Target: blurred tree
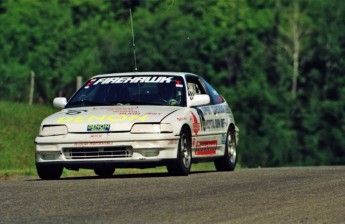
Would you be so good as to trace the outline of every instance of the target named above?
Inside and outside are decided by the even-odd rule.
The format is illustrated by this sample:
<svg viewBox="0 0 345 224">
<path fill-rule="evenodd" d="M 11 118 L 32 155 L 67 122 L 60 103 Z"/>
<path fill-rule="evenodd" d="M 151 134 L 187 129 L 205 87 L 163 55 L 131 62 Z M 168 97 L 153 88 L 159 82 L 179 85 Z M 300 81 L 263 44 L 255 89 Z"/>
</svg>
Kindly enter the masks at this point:
<svg viewBox="0 0 345 224">
<path fill-rule="evenodd" d="M 6 62 L 0 65 L 0 69 L 10 82 L 17 83 L 22 82 L 25 89 L 30 70 L 36 71 L 37 77 L 36 101 L 39 98 L 44 101 L 52 98 L 57 95 L 73 93 L 74 89 L 65 88 L 66 84 L 69 85 L 75 81 L 75 76 L 91 72 L 91 74 L 100 68 L 97 62 L 97 49 L 94 45 L 95 41 L 97 20 L 93 21 L 94 25 L 86 26 L 82 23 L 74 24 L 72 18 L 72 11 L 70 5 L 63 3 L 60 4 L 55 1 L 32 1 L 21 0 L 17 1 L 8 1 L 4 3 L 6 9 L 6 13 L 0 15 L 3 27 L 0 31 L 3 43 L 12 43 L 2 45 L 1 54 L 1 58 Z M 23 101 L 27 96 L 27 91 L 21 91 L 14 95 L 7 95 L 10 99 Z M 17 89 L 12 89 L 12 87 L 5 85 L 4 92 L 17 92 Z M 18 63 L 20 66 L 12 66 Z M 19 67 L 23 68 L 18 70 Z"/>
<path fill-rule="evenodd" d="M 345 142 L 343 136 L 345 132 L 345 76 L 342 74 L 345 67 L 345 61 L 344 57 L 345 51 L 345 34 L 344 30 L 345 26 L 344 22 L 345 16 L 345 3 L 342 1 L 332 1 L 326 2 L 320 0 L 316 1 L 310 1 L 308 12 L 313 21 L 312 37 L 307 61 L 303 67 L 305 78 L 301 80 L 301 92 L 300 103 L 301 110 L 300 115 L 303 125 L 300 134 L 302 140 L 303 138 L 306 144 L 301 146 L 302 151 L 305 158 L 304 164 L 312 165 L 331 164 L 344 164 L 345 158 Z"/>
</svg>

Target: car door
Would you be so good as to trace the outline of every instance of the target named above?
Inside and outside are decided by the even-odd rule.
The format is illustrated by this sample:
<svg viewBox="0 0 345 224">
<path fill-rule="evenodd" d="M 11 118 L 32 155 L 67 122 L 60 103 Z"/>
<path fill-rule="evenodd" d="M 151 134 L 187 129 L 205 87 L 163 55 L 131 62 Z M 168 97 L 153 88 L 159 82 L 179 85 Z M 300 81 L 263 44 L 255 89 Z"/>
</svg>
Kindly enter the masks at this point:
<svg viewBox="0 0 345 224">
<path fill-rule="evenodd" d="M 214 121 L 213 125 L 216 136 L 217 135 L 221 135 L 220 142 L 223 145 L 225 145 L 226 138 L 226 134 L 230 123 L 234 123 L 232 113 L 228 105 L 222 96 L 206 81 L 202 79 L 201 81 L 203 82 L 206 89 L 211 98 L 211 108 L 215 117 L 213 117 Z"/>
<path fill-rule="evenodd" d="M 195 122 L 199 122 L 196 128 L 192 134 L 192 146 L 193 158 L 211 157 L 223 154 L 219 150 L 221 146 L 223 131 L 225 125 L 225 121 L 222 116 L 218 114 L 214 107 L 214 104 L 212 100 L 212 97 L 209 93 L 204 82 L 200 78 L 193 76 L 189 76 L 191 77 L 186 77 L 187 81 L 188 89 L 188 96 L 192 99 L 194 95 L 201 94 L 207 94 L 210 96 L 211 100 L 210 104 L 201 106 L 196 106 L 191 108 L 192 118 L 196 121 L 192 123 L 194 129 Z"/>
</svg>

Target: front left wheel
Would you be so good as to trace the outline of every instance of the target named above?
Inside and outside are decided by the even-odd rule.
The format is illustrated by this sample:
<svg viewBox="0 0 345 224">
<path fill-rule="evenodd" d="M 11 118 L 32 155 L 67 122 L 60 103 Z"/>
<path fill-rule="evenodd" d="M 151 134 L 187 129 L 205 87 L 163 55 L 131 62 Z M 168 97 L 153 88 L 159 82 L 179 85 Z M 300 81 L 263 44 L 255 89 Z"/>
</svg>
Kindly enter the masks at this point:
<svg viewBox="0 0 345 224">
<path fill-rule="evenodd" d="M 44 165 L 36 165 L 36 169 L 39 176 L 42 180 L 55 180 L 60 178 L 62 174 L 63 170 L 63 168 L 62 166 Z"/>
<path fill-rule="evenodd" d="M 183 127 L 180 133 L 180 141 L 179 139 L 177 158 L 169 163 L 168 162 L 167 169 L 169 173 L 169 174 L 173 175 L 182 176 L 186 176 L 190 173 L 192 161 L 191 139 L 191 135 L 189 131 L 186 127 Z"/>
</svg>

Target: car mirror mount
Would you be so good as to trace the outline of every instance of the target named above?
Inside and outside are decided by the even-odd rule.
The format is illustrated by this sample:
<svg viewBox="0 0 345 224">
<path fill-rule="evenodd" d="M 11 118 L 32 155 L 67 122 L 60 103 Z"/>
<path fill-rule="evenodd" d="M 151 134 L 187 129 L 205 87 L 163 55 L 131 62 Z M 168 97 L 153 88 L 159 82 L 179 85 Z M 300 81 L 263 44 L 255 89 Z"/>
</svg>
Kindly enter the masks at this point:
<svg viewBox="0 0 345 224">
<path fill-rule="evenodd" d="M 190 102 L 190 106 L 201 106 L 206 105 L 210 103 L 210 99 L 209 95 L 205 94 L 200 94 L 202 95 L 194 95 L 193 99 Z"/>
<path fill-rule="evenodd" d="M 56 109 L 57 108 L 61 109 L 65 107 L 67 103 L 67 99 L 64 97 L 56 97 L 56 99 L 55 97 L 53 101 L 53 105 Z"/>
</svg>

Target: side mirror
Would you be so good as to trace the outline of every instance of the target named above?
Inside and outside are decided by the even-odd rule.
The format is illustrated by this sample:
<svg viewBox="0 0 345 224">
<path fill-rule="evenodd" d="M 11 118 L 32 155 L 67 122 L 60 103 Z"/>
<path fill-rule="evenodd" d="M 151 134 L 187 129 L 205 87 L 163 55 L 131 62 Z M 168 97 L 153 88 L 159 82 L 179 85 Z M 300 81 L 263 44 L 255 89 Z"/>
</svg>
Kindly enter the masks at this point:
<svg viewBox="0 0 345 224">
<path fill-rule="evenodd" d="M 58 98 L 54 98 L 53 102 L 53 106 L 57 108 L 60 108 L 61 109 L 65 107 L 67 103 L 67 99 L 64 97 L 56 97 Z"/>
<path fill-rule="evenodd" d="M 210 103 L 210 99 L 209 95 L 205 94 L 201 94 L 203 95 L 194 95 L 193 99 L 190 102 L 190 106 L 199 106 L 206 105 Z"/>
</svg>

